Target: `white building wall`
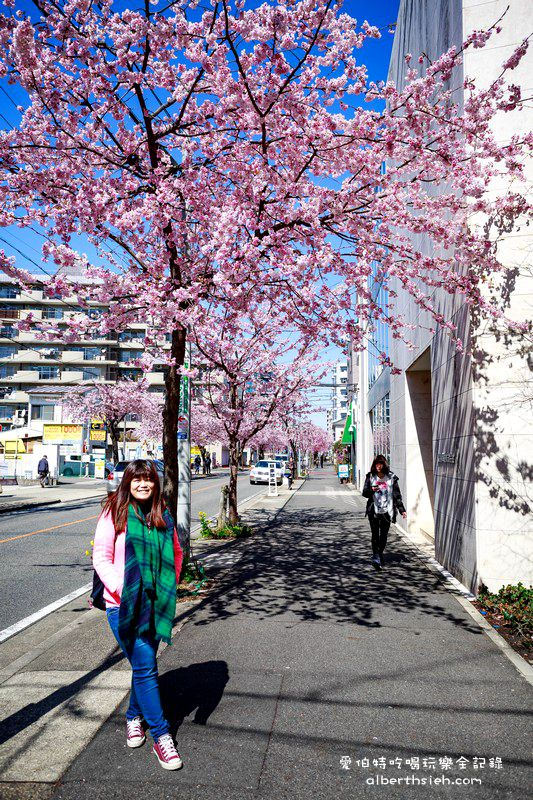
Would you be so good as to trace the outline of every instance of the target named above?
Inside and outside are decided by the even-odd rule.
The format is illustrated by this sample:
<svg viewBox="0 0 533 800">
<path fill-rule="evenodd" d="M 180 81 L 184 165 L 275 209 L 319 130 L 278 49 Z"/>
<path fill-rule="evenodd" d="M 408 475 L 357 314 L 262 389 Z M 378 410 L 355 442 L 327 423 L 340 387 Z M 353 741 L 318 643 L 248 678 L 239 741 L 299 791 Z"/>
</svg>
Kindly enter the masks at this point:
<svg viewBox="0 0 533 800">
<path fill-rule="evenodd" d="M 435 537 L 436 558 L 473 590 L 483 583 L 493 590 L 507 583 L 533 583 L 533 562 L 530 490 L 526 484 L 531 471 L 533 395 L 525 353 L 519 353 L 516 344 L 477 329 L 460 297 L 436 296 L 443 314 L 459 326 L 460 336 L 473 350 L 473 356 L 460 356 L 444 334 L 428 335 L 429 318 L 401 291 L 397 307 L 416 325 L 413 351 L 391 341 L 391 358 L 405 372 L 391 378 L 391 419 L 392 461 L 403 485 L 410 529 Z M 477 0 L 403 0 L 399 13 L 389 77 L 401 84 L 405 69 L 403 57 L 408 51 L 415 56 L 424 51 L 434 58 L 453 44 L 458 45 L 472 30 L 491 26 L 505 10 L 509 0 L 488 2 Z M 466 51 L 464 74 L 478 78 L 481 85 L 496 77 L 504 60 L 533 26 L 533 4 L 524 0 L 510 0 L 510 9 L 501 24 L 504 31 L 483 49 Z M 531 318 L 531 237 L 524 228 L 507 236 L 499 251 L 503 264 L 520 268 L 507 315 L 516 319 Z M 501 142 L 515 133 L 532 129 L 532 112 L 524 109 L 512 115 L 503 115 L 494 128 Z M 530 56 L 511 76 L 522 86 L 523 96 L 531 96 L 533 65 Z"/>
</svg>

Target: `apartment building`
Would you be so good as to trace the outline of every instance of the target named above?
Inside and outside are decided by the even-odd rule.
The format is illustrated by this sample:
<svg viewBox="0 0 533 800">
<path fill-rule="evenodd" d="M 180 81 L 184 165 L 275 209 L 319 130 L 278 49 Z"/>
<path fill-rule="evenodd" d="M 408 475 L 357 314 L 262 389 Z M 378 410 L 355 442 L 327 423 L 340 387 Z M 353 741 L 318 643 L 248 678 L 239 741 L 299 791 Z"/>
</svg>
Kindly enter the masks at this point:
<svg viewBox="0 0 533 800">
<path fill-rule="evenodd" d="M 330 405 L 327 411 L 327 430 L 333 437 L 336 442 L 342 434 L 348 411 L 347 385 L 348 381 L 348 365 L 346 361 L 339 361 L 334 366 L 331 373 L 332 390 L 330 396 Z"/>
<path fill-rule="evenodd" d="M 103 335 L 96 331 L 77 341 L 68 343 L 61 340 L 43 341 L 39 334 L 39 321 L 52 320 L 60 326 L 70 318 L 83 315 L 96 320 L 102 313 L 104 308 L 92 303 L 89 309 L 83 309 L 66 300 L 45 297 L 43 281 L 38 281 L 28 290 L 22 289 L 5 276 L 0 276 L 0 424 L 3 430 L 24 424 L 31 427 L 47 421 L 58 420 L 54 406 L 58 403 L 50 399 L 29 403 L 29 399 L 53 387 L 64 388 L 96 382 L 113 383 L 123 378 L 137 379 L 142 373 L 132 362 L 143 355 L 144 326 L 132 325 L 127 331 Z M 164 386 L 163 367 L 156 367 L 146 376 L 150 389 L 156 393 L 162 393 Z M 30 316 L 36 323 L 28 330 L 18 331 L 15 323 Z"/>
</svg>

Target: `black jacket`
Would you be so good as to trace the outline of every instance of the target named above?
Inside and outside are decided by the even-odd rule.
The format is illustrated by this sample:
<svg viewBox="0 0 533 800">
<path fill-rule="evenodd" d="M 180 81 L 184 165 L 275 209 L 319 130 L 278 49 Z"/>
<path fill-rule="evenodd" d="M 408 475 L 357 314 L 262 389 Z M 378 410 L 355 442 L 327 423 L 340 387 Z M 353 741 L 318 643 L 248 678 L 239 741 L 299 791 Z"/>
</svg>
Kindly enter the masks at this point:
<svg viewBox="0 0 533 800">
<path fill-rule="evenodd" d="M 398 482 L 398 478 L 395 474 L 391 472 L 393 483 L 393 512 L 392 523 L 396 521 L 397 512 L 403 513 L 406 511 L 403 502 Z M 365 516 L 370 516 L 374 514 L 373 492 L 371 485 L 371 473 L 369 472 L 366 476 L 364 486 L 362 492 L 363 497 L 368 498 L 366 507 Z"/>
<path fill-rule="evenodd" d="M 43 458 L 39 461 L 37 469 L 38 473 L 47 474 L 49 473 L 49 465 L 48 461 L 44 458 Z"/>
</svg>

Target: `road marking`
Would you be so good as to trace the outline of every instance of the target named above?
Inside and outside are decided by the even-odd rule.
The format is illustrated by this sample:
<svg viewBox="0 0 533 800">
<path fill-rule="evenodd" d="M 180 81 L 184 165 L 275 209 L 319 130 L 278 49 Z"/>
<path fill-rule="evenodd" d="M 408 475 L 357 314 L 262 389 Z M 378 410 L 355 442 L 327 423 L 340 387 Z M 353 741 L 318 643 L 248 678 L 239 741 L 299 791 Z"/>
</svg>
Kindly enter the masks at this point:
<svg viewBox="0 0 533 800">
<path fill-rule="evenodd" d="M 63 606 L 92 589 L 92 582 L 83 586 L 62 598 L 44 607 L 38 611 L 0 632 L 0 643 L 11 637 L 25 628 Z M 245 503 L 260 496 L 263 492 L 259 491 L 241 500 L 238 505 L 240 507 Z M 199 525 L 191 530 L 191 534 L 197 531 L 202 527 Z M 33 535 L 44 531 L 38 531 L 31 534 L 25 534 L 21 536 Z M 64 525 L 76 524 L 72 522 Z M 10 541 L 10 539 L 6 539 L 1 541 Z M 54 530 L 54 528 L 46 529 L 47 530 Z M 81 522 L 85 520 L 79 520 L 76 522 Z M 93 519 L 96 517 L 90 517 L 89 519 Z"/>
<path fill-rule="evenodd" d="M 7 628 L 0 632 L 0 642 L 2 642 L 44 617 L 87 592 L 92 588 L 92 580 L 91 582 L 77 589 L 60 599 L 44 607 L 38 611 Z"/>
<path fill-rule="evenodd" d="M 70 526 L 79 523 L 92 520 L 98 518 L 99 514 L 85 518 L 60 524 L 49 528 L 37 530 L 37 531 L 19 535 L 3 539 L 0 539 L 0 544 L 28 537 L 46 532 L 50 532 L 59 528 Z M 201 488 L 199 489 L 193 489 L 192 493 L 202 492 L 214 488 L 211 486 Z"/>
<path fill-rule="evenodd" d="M 37 531 L 19 535 L 12 537 L 0 540 L 0 543 L 4 543 L 15 540 L 35 535 L 46 532 L 50 532 L 59 528 L 65 527 L 73 525 L 98 518 L 99 514 L 78 520 L 64 523 L 48 528 L 42 529 Z"/>
</svg>

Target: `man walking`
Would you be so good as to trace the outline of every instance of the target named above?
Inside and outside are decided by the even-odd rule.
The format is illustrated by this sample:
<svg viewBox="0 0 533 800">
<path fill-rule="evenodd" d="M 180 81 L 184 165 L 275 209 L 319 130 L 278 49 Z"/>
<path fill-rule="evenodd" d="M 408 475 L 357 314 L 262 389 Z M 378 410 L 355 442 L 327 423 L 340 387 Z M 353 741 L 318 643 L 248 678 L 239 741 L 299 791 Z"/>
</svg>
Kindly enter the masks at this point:
<svg viewBox="0 0 533 800">
<path fill-rule="evenodd" d="M 42 489 L 46 485 L 48 485 L 49 465 L 46 454 L 39 461 L 37 470 L 38 472 L 40 482 Z"/>
</svg>

